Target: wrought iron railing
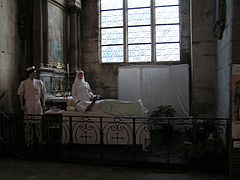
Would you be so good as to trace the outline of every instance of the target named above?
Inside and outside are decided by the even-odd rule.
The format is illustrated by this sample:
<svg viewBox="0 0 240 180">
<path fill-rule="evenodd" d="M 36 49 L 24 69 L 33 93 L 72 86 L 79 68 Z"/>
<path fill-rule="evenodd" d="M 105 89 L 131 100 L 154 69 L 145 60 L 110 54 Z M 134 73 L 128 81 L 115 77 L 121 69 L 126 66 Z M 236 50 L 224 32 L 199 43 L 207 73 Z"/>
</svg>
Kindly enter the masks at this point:
<svg viewBox="0 0 240 180">
<path fill-rule="evenodd" d="M 128 162 L 148 162 L 174 164 L 201 163 L 217 163 L 218 165 L 227 162 L 228 154 L 228 132 L 229 124 L 227 118 L 183 118 L 179 117 L 169 118 L 165 117 L 157 118 L 129 117 L 79 116 L 63 116 L 57 113 L 41 116 L 27 115 L 29 116 L 7 115 L 0 115 L 0 136 L 4 144 L 23 156 L 46 157 L 55 157 L 59 159 L 78 160 L 84 160 L 98 159 L 102 161 L 107 160 L 116 160 Z"/>
</svg>

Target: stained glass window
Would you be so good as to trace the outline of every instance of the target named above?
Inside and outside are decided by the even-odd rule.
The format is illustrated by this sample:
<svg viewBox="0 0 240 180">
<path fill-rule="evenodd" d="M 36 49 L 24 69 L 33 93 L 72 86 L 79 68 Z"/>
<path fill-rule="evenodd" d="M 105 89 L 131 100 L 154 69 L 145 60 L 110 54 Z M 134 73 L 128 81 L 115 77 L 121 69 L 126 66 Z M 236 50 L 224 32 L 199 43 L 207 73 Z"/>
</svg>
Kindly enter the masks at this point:
<svg viewBox="0 0 240 180">
<path fill-rule="evenodd" d="M 128 42 L 131 43 L 150 43 L 151 41 L 151 30 L 149 26 L 141 26 L 139 27 L 129 27 L 128 30 Z"/>
<path fill-rule="evenodd" d="M 117 44 L 123 44 L 123 29 L 121 28 L 113 28 L 109 29 L 102 29 L 102 30 L 101 33 L 102 31 L 101 37 L 102 35 L 102 42 L 101 40 L 102 45 Z"/>
<path fill-rule="evenodd" d="M 101 63 L 115 63 L 124 62 L 126 63 L 149 62 L 180 61 L 180 46 L 179 23 L 179 0 L 116 0 L 112 1 L 106 0 L 101 0 L 100 22 L 101 38 Z"/>
<path fill-rule="evenodd" d="M 128 8 L 145 7 L 150 7 L 151 0 L 127 0 L 128 6 Z"/>
<path fill-rule="evenodd" d="M 165 6 L 174 5 L 178 5 L 179 4 L 179 0 L 155 0 L 155 5 L 158 6 Z"/>
<path fill-rule="evenodd" d="M 110 1 L 108 0 L 101 0 L 101 10 L 116 9 L 123 8 L 123 0 L 114 0 Z"/>
<path fill-rule="evenodd" d="M 161 60 L 161 62 L 166 61 L 179 61 L 180 57 L 179 51 L 180 51 L 179 43 L 170 43 L 168 44 L 157 44 L 156 47 L 156 61 L 160 62 Z"/>
<path fill-rule="evenodd" d="M 117 10 L 115 11 L 104 11 L 102 12 L 101 21 L 101 27 L 108 27 L 123 26 L 123 11 L 121 10 Z"/>
<path fill-rule="evenodd" d="M 115 62 L 123 62 L 123 45 L 118 45 L 120 46 L 103 46 L 102 49 L 102 62 L 110 63 Z"/>
<path fill-rule="evenodd" d="M 150 12 L 150 8 L 146 8 L 142 9 L 132 9 L 128 10 L 128 24 L 129 26 L 134 25 L 150 25 L 151 19 Z"/>
<path fill-rule="evenodd" d="M 157 44 L 159 42 L 175 42 L 179 41 L 179 26 L 177 25 L 168 25 L 164 26 L 157 26 L 156 29 L 156 40 Z"/>
<path fill-rule="evenodd" d="M 128 54 L 129 62 L 150 62 L 151 60 L 151 45 L 149 44 L 145 45 L 129 45 L 128 48 Z"/>
<path fill-rule="evenodd" d="M 177 6 L 170 6 L 168 7 L 158 7 L 154 10 L 157 10 L 155 11 L 156 15 L 156 24 L 166 24 L 179 23 L 179 7 Z"/>
</svg>

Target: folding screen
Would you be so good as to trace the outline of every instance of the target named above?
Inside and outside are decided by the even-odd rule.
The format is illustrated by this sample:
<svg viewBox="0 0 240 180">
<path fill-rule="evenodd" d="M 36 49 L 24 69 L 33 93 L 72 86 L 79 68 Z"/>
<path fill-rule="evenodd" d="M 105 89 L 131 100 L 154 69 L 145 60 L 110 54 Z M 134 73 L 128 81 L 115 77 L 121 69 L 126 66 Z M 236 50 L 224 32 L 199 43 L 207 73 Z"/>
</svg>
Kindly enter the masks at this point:
<svg viewBox="0 0 240 180">
<path fill-rule="evenodd" d="M 154 65 L 132 66 L 120 67 L 118 71 L 118 99 L 123 100 L 137 100 L 142 99 L 144 106 L 150 110 L 154 110 L 157 106 L 164 105 L 171 105 L 175 108 L 176 112 L 176 116 L 189 116 L 189 67 L 186 63 L 181 65 L 165 66 L 158 65 Z"/>
</svg>

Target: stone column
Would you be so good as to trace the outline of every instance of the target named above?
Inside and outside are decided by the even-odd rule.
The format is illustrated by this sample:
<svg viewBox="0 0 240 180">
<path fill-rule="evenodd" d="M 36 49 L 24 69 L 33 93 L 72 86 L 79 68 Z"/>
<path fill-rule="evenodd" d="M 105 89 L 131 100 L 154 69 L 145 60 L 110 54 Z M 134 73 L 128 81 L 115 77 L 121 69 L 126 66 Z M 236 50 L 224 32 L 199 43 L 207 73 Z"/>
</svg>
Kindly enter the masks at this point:
<svg viewBox="0 0 240 180">
<path fill-rule="evenodd" d="M 80 69 L 81 69 L 81 16 L 80 11 L 81 13 L 80 9 L 77 14 L 77 68 Z"/>
<path fill-rule="evenodd" d="M 21 39 L 21 55 L 22 55 L 20 59 L 21 60 L 19 76 L 21 81 L 22 80 L 25 79 L 25 70 L 28 65 L 32 65 L 33 64 L 32 59 L 32 48 L 33 50 L 32 43 L 32 1 L 28 0 L 19 0 L 18 5 L 19 10 L 18 17 L 18 29 L 19 35 Z"/>
<path fill-rule="evenodd" d="M 198 116 L 211 117 L 215 116 L 216 108 L 216 83 L 217 73 L 216 68 L 217 58 L 216 51 L 217 53 L 216 40 L 213 35 L 212 28 L 214 25 L 214 10 L 214 1 L 202 0 L 192 0 L 190 5 L 191 9 L 191 16 L 190 20 L 191 26 L 191 64 L 192 82 L 191 86 L 192 90 L 191 98 L 192 104 L 192 116 Z"/>
<path fill-rule="evenodd" d="M 49 45 L 48 43 L 49 39 L 48 30 L 48 0 L 42 0 L 42 13 L 43 11 L 42 17 L 42 21 L 43 25 L 42 23 L 43 37 L 43 63 L 45 67 L 49 67 L 50 63 L 49 65 L 49 55 L 48 48 L 49 50 L 48 45 Z"/>
<path fill-rule="evenodd" d="M 71 7 L 70 12 L 70 43 L 70 58 L 69 62 L 70 66 L 70 73 L 75 73 L 77 69 L 77 40 L 78 42 L 77 33 L 77 9 L 75 7 Z"/>
<path fill-rule="evenodd" d="M 42 0 L 33 0 L 33 65 L 34 65 L 39 68 L 43 66 L 43 44 L 42 27 Z"/>
</svg>

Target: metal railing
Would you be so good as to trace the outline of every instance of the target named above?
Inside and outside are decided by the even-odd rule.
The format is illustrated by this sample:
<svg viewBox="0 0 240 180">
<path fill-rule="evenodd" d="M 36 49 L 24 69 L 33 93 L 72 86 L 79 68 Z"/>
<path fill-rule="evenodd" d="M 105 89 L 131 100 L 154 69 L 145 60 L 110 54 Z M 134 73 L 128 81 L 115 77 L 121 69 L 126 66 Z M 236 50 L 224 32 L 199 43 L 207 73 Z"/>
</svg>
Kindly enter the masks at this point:
<svg viewBox="0 0 240 180">
<path fill-rule="evenodd" d="M 228 129 L 229 127 L 228 118 L 185 118 L 179 117 L 169 118 L 165 117 L 157 118 L 127 117 L 84 116 L 62 116 L 62 114 L 48 114 L 43 116 L 28 115 L 23 117 L 16 115 L 0 116 L 0 136 L 6 144 L 24 157 L 31 157 L 44 158 L 49 157 L 58 159 L 78 161 L 84 160 L 89 162 L 98 160 L 102 162 L 107 161 L 111 161 L 115 163 L 119 161 L 128 163 L 133 162 L 175 164 L 193 164 L 205 166 L 207 164 L 226 165 L 228 157 Z"/>
</svg>

